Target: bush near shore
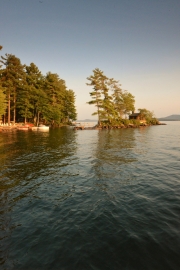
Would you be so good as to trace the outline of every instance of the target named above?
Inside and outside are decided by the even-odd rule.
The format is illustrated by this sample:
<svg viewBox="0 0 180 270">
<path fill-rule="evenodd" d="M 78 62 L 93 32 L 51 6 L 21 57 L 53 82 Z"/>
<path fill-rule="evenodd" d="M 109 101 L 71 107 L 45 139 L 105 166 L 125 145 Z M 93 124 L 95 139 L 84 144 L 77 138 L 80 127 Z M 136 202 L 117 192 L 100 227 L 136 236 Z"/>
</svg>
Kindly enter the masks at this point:
<svg viewBox="0 0 180 270">
<path fill-rule="evenodd" d="M 107 121 L 103 121 L 98 125 L 96 126 L 99 128 L 121 128 L 134 127 L 147 126 L 154 125 L 158 125 L 161 123 L 155 118 L 154 118 L 149 121 L 141 122 L 143 121 L 132 119 L 134 120 L 125 119 L 117 120 Z"/>
</svg>

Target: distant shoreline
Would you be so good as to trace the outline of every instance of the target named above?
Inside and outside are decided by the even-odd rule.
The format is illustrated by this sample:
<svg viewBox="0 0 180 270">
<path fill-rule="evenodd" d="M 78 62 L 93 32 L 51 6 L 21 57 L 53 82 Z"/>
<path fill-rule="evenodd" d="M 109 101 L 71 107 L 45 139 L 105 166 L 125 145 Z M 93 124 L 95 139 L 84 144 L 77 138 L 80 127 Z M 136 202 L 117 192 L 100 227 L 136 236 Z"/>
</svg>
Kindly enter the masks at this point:
<svg viewBox="0 0 180 270">
<path fill-rule="evenodd" d="M 170 115 L 166 117 L 159 117 L 158 120 L 161 121 L 180 121 L 180 115 L 178 114 L 173 114 L 171 115 Z"/>
<path fill-rule="evenodd" d="M 179 120 L 171 119 L 157 119 L 160 121 L 180 121 L 180 118 Z"/>
</svg>

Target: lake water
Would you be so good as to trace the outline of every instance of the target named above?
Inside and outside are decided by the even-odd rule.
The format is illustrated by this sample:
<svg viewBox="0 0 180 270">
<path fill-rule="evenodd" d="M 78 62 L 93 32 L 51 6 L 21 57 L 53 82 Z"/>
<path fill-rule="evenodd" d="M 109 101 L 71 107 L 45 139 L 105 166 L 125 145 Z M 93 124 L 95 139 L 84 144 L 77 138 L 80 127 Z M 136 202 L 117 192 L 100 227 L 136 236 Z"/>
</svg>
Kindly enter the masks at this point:
<svg viewBox="0 0 180 270">
<path fill-rule="evenodd" d="M 26 270 L 45 269 L 88 269 L 101 270 L 110 269 L 134 269 L 153 270 L 180 269 L 180 122 L 167 122 L 167 126 L 156 126 L 133 129 L 76 131 L 66 128 L 52 129 L 48 132 L 16 131 L 4 133 L 0 133 L 0 269 L 21 269 Z"/>
</svg>

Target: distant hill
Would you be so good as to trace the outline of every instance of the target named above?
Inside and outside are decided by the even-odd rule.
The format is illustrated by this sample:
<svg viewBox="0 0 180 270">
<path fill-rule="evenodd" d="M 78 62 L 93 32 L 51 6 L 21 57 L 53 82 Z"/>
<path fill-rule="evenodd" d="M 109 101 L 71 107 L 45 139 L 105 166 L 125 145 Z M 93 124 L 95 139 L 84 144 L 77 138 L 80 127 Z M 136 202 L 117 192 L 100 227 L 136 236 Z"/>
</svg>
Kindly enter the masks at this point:
<svg viewBox="0 0 180 270">
<path fill-rule="evenodd" d="M 94 119 L 95 120 L 91 119 L 86 119 L 82 120 L 77 120 L 77 122 L 98 122 L 98 120 Z"/>
<path fill-rule="evenodd" d="M 158 120 L 163 121 L 180 121 L 180 115 L 170 115 L 170 116 L 158 118 Z"/>
</svg>

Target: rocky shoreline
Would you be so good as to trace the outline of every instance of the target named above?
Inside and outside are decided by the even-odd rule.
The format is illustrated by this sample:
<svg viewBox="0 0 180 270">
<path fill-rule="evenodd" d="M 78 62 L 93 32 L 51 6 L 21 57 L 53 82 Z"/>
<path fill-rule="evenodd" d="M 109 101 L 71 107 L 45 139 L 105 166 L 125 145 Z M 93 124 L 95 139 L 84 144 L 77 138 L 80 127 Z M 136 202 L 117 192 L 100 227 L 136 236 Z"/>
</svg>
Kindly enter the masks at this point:
<svg viewBox="0 0 180 270">
<path fill-rule="evenodd" d="M 138 128 L 151 126 L 166 125 L 165 123 L 159 123 L 155 125 L 150 124 L 146 124 L 144 123 L 140 125 L 129 124 L 127 125 L 122 124 L 120 125 L 102 125 L 104 126 L 99 125 L 99 126 L 97 125 L 93 127 L 84 127 L 83 125 L 79 126 L 75 126 L 74 125 L 73 130 L 102 130 L 119 129 L 134 128 Z M 20 130 L 31 130 L 33 129 L 29 126 L 17 124 L 9 126 L 8 125 L 4 125 L 0 126 L 0 132 L 4 132 Z M 62 125 L 61 127 L 63 127 Z"/>
<path fill-rule="evenodd" d="M 140 125 L 129 124 L 127 125 L 122 124 L 120 125 L 108 125 L 98 126 L 98 125 L 94 127 L 84 127 L 83 125 L 81 126 L 76 126 L 75 125 L 74 130 L 103 130 L 118 129 L 135 128 L 147 127 L 152 126 L 167 125 L 164 123 L 153 124 L 148 124 L 144 123 Z"/>
</svg>

